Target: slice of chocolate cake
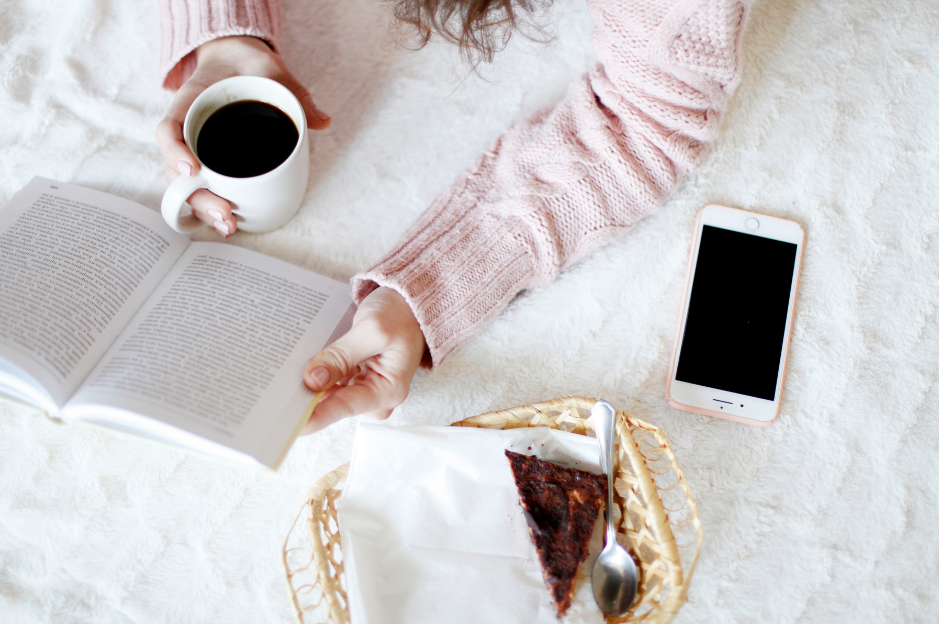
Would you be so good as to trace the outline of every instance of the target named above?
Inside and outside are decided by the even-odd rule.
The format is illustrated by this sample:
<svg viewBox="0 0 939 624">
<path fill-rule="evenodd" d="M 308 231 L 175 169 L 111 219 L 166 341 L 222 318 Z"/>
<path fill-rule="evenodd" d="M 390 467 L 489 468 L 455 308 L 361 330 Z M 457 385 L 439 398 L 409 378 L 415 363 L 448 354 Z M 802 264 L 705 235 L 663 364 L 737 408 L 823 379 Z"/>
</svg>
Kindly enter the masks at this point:
<svg viewBox="0 0 939 624">
<path fill-rule="evenodd" d="M 562 466 L 533 457 L 506 450 L 522 506 L 526 513 L 531 533 L 542 567 L 545 580 L 557 608 L 559 618 L 563 616 L 571 604 L 577 570 L 587 557 L 589 544 L 594 525 L 604 501 L 607 484 L 606 476 Z"/>
</svg>

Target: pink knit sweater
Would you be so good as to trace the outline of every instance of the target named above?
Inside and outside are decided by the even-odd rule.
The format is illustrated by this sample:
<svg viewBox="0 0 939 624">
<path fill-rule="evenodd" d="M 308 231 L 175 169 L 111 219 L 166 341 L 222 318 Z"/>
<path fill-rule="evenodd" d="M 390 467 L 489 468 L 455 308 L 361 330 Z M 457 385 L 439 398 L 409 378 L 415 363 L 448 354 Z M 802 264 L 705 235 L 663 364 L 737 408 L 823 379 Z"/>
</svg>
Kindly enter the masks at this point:
<svg viewBox="0 0 939 624">
<path fill-rule="evenodd" d="M 594 43 L 599 61 L 595 68 L 572 86 L 563 102 L 509 128 L 480 159 L 431 205 L 389 253 L 375 265 L 352 279 L 357 303 L 378 286 L 392 287 L 404 295 L 419 321 L 428 346 L 425 365 L 437 365 L 493 317 L 520 291 L 552 281 L 558 271 L 623 232 L 655 209 L 702 160 L 706 148 L 717 136 L 721 115 L 740 78 L 740 40 L 751 0 L 586 0 L 595 22 Z M 163 0 L 162 61 L 168 87 L 177 87 L 193 69 L 185 61 L 196 46 L 213 37 L 235 34 L 259 35 L 278 50 L 280 11 L 276 0 L 230 0 Z"/>
</svg>

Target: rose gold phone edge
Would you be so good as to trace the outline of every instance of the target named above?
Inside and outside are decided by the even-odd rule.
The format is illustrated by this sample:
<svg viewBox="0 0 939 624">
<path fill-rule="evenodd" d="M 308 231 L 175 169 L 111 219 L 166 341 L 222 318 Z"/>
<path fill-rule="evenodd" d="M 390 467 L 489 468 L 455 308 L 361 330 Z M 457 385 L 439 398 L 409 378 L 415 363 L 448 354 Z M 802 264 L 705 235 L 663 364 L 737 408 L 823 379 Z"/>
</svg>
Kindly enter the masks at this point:
<svg viewBox="0 0 939 624">
<path fill-rule="evenodd" d="M 787 337 L 784 347 L 781 366 L 782 370 L 779 392 L 780 400 L 776 405 L 776 409 L 772 419 L 767 421 L 757 420 L 680 403 L 672 399 L 670 391 L 678 345 L 681 339 L 681 332 L 687 309 L 687 299 L 695 253 L 698 248 L 699 238 L 700 222 L 705 209 L 711 206 L 748 214 L 756 214 L 751 212 L 716 204 L 706 204 L 698 212 L 695 223 L 694 237 L 689 256 L 685 285 L 682 298 L 682 308 L 679 316 L 677 329 L 669 364 L 665 393 L 668 404 L 680 410 L 723 419 L 759 427 L 766 427 L 774 423 L 778 418 L 781 405 L 781 398 L 785 380 L 785 376 L 788 359 L 788 352 L 792 334 L 791 329 L 795 314 L 795 302 L 798 290 L 804 242 L 804 230 L 799 223 L 795 223 L 802 231 L 802 239 L 798 256 L 796 260 L 795 277 L 795 283 L 792 293 L 792 313 L 788 316 L 786 329 Z M 776 218 L 769 215 L 760 215 L 765 217 Z"/>
</svg>

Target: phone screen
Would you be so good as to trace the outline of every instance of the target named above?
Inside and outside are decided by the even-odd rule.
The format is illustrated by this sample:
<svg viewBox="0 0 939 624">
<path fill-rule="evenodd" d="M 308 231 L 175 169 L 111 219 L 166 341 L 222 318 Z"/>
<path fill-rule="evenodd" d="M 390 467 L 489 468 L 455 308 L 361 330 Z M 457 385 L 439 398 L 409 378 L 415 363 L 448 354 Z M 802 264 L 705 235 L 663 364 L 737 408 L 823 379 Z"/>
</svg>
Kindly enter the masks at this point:
<svg viewBox="0 0 939 624">
<path fill-rule="evenodd" d="M 705 225 L 702 231 L 683 338 L 675 378 L 680 381 L 768 400 L 774 400 L 784 339 L 797 248 L 796 244 Z"/>
</svg>

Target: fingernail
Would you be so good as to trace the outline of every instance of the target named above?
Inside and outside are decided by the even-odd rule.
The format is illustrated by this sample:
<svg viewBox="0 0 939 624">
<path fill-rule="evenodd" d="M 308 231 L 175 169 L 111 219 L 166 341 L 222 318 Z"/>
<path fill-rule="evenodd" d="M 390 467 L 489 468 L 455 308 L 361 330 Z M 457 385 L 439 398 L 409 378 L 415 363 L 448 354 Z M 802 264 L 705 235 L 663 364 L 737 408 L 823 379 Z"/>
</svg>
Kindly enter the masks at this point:
<svg viewBox="0 0 939 624">
<path fill-rule="evenodd" d="M 187 177 L 191 177 L 192 173 L 192 166 L 187 162 L 181 159 L 177 164 L 177 170 L 183 175 Z"/>
<path fill-rule="evenodd" d="M 215 229 L 222 235 L 226 237 L 229 233 L 229 225 L 222 221 L 216 221 L 214 224 Z"/>
<path fill-rule="evenodd" d="M 331 116 L 327 113 L 317 107 L 314 107 L 313 112 L 320 120 L 325 121 L 330 120 Z"/>
<path fill-rule="evenodd" d="M 217 221 L 224 221 L 224 216 L 220 211 L 216 209 L 209 209 L 207 212 L 211 217 Z"/>
<path fill-rule="evenodd" d="M 329 382 L 330 376 L 328 369 L 324 366 L 319 366 L 310 373 L 309 376 L 310 380 L 316 387 L 321 388 L 325 386 Z"/>
</svg>

